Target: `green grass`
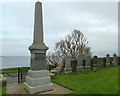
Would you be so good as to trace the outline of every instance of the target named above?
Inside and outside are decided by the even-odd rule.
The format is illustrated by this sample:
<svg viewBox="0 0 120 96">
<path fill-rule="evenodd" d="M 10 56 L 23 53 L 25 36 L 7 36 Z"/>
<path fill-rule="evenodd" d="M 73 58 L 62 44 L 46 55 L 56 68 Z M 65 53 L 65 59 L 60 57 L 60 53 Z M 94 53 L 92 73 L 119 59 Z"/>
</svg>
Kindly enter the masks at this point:
<svg viewBox="0 0 120 96">
<path fill-rule="evenodd" d="M 18 72 L 18 68 L 8 68 L 4 69 L 0 69 L 0 73 L 17 73 Z M 29 69 L 29 67 L 22 67 L 22 72 L 27 72 Z"/>
<path fill-rule="evenodd" d="M 65 74 L 55 75 L 52 80 L 54 82 L 68 88 L 73 90 L 72 94 L 117 94 L 118 92 L 118 67 L 111 67 L 109 68 L 102 68 L 95 71 L 90 71 L 78 72 Z"/>
<path fill-rule="evenodd" d="M 6 88 L 4 87 L 0 87 L 0 96 L 3 94 L 6 94 Z"/>
<path fill-rule="evenodd" d="M 18 68 L 8 68 L 0 70 L 0 74 L 1 72 L 4 73 L 14 73 L 18 72 Z"/>
</svg>

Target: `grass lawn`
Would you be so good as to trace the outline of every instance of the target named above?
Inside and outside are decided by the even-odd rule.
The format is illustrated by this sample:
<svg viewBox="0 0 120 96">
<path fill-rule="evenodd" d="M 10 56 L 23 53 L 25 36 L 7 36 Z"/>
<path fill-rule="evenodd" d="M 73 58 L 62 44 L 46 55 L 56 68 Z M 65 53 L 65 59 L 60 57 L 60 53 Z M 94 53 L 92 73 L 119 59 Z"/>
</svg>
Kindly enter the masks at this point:
<svg viewBox="0 0 120 96">
<path fill-rule="evenodd" d="M 0 69 L 0 73 L 17 73 L 18 72 L 18 68 L 8 68 L 4 69 Z M 27 72 L 29 69 L 29 67 L 22 67 L 22 72 Z"/>
<path fill-rule="evenodd" d="M 0 96 L 3 94 L 6 94 L 6 88 L 4 87 L 0 87 Z"/>
<path fill-rule="evenodd" d="M 91 71 L 78 72 L 65 74 L 55 75 L 52 80 L 52 82 L 54 82 L 68 88 L 73 90 L 73 93 L 71 94 L 118 94 L 118 67 L 110 67 L 108 68 L 104 68 L 98 69 L 95 71 L 93 71 L 89 70 Z"/>
</svg>

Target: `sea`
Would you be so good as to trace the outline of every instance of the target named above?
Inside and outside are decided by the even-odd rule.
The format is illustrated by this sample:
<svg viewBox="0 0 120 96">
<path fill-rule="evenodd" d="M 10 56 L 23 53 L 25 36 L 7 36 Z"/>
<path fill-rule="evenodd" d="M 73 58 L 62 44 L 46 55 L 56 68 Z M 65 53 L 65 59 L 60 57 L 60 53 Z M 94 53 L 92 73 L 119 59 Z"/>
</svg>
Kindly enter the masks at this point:
<svg viewBox="0 0 120 96">
<path fill-rule="evenodd" d="M 23 67 L 30 67 L 30 56 L 0 56 L 0 69 L 10 68 Z"/>
</svg>

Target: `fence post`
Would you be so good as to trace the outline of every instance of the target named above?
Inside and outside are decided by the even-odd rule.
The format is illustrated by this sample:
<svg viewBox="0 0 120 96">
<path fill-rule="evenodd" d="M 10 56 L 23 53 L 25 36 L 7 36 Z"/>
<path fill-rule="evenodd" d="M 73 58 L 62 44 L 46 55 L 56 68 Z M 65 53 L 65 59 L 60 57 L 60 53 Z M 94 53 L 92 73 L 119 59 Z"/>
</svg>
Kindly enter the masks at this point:
<svg viewBox="0 0 120 96">
<path fill-rule="evenodd" d="M 22 81 L 22 68 L 24 67 L 21 67 L 21 83 Z"/>
<path fill-rule="evenodd" d="M 18 67 L 18 83 L 20 83 L 20 67 Z"/>
</svg>

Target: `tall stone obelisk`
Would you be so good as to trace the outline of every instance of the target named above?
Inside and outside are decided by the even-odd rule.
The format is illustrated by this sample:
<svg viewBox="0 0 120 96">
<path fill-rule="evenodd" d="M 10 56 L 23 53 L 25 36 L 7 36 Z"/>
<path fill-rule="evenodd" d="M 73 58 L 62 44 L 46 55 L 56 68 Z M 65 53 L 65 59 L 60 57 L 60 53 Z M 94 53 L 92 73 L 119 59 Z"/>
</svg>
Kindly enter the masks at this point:
<svg viewBox="0 0 120 96">
<path fill-rule="evenodd" d="M 25 89 L 31 94 L 32 94 L 44 91 L 52 90 L 53 84 L 51 83 L 51 79 L 47 70 L 46 69 L 46 52 L 48 49 L 44 43 L 43 38 L 43 28 L 42 13 L 42 3 L 40 2 L 36 2 L 35 7 L 35 13 L 34 28 L 34 39 L 32 44 L 29 48 L 31 55 L 31 63 L 29 72 L 28 70 L 28 75 L 26 77 L 26 82 L 24 82 L 24 85 L 23 83 Z"/>
</svg>

